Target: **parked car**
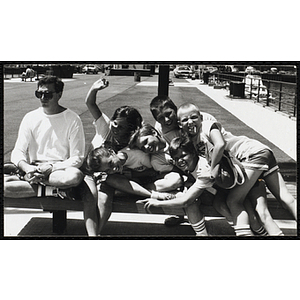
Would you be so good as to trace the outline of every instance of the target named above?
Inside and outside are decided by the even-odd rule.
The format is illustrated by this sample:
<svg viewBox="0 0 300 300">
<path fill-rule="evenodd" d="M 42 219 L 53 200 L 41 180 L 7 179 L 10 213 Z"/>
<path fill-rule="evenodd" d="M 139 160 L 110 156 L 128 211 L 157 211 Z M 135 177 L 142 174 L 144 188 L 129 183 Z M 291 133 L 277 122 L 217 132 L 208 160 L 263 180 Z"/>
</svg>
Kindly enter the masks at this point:
<svg viewBox="0 0 300 300">
<path fill-rule="evenodd" d="M 84 74 L 85 73 L 87 74 L 89 73 L 98 74 L 99 70 L 98 66 L 90 64 L 89 64 L 85 66 L 84 66 L 82 70 Z"/>
<path fill-rule="evenodd" d="M 210 74 L 214 74 L 218 72 L 218 68 L 216 67 L 210 66 L 206 66 L 203 71 L 204 72 L 209 72 Z"/>
<path fill-rule="evenodd" d="M 182 77 L 186 77 L 191 78 L 193 73 L 193 71 L 187 66 L 179 66 L 175 68 L 173 72 L 174 72 L 174 76 L 177 78 Z"/>
</svg>

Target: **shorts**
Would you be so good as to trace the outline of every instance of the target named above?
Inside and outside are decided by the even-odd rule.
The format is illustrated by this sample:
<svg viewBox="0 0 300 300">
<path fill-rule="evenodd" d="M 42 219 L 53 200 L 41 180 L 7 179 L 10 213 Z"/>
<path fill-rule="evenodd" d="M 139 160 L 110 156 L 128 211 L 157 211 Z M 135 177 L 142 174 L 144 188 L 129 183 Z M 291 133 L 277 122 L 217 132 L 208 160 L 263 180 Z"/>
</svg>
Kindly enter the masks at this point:
<svg viewBox="0 0 300 300">
<path fill-rule="evenodd" d="M 251 155 L 247 158 L 242 160 L 241 162 L 245 169 L 259 170 L 263 172 L 260 178 L 264 178 L 274 172 L 279 170 L 279 167 L 272 151 L 268 149 L 265 149 Z"/>
</svg>

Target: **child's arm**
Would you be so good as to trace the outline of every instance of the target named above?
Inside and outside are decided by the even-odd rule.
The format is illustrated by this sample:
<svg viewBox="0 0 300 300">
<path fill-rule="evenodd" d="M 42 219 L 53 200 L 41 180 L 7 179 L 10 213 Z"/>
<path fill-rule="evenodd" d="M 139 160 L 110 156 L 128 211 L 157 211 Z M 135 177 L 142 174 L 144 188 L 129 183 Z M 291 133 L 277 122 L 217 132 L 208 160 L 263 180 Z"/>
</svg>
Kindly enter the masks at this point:
<svg viewBox="0 0 300 300">
<path fill-rule="evenodd" d="M 223 136 L 219 129 L 217 127 L 213 127 L 210 132 L 210 137 L 213 143 L 214 147 L 212 152 L 211 161 L 211 169 L 212 171 L 215 167 L 220 161 L 223 155 L 223 154 L 226 144 L 224 140 Z"/>
<path fill-rule="evenodd" d="M 178 193 L 175 199 L 167 200 L 162 201 L 154 199 L 146 199 L 137 201 L 137 203 L 144 203 L 144 206 L 147 211 L 150 212 L 149 210 L 151 206 L 158 207 L 182 207 L 182 208 L 186 207 L 190 205 L 201 195 L 204 190 L 204 189 L 197 187 L 197 182 L 190 187 L 186 193 Z"/>
<path fill-rule="evenodd" d="M 103 79 L 99 79 L 94 83 L 88 92 L 88 93 L 86 97 L 85 102 L 88 108 L 95 120 L 99 119 L 101 117 L 102 113 L 97 104 L 96 103 L 96 96 L 98 91 L 105 88 L 109 85 L 109 82 L 107 80 Z"/>
<path fill-rule="evenodd" d="M 140 196 L 145 197 L 156 197 L 156 199 L 166 199 L 172 197 L 172 195 L 168 193 L 160 192 L 156 192 L 150 191 L 145 188 L 138 183 L 125 177 L 124 175 L 117 174 L 113 174 L 108 176 L 105 182 L 110 186 L 114 188 L 123 192 Z"/>
</svg>

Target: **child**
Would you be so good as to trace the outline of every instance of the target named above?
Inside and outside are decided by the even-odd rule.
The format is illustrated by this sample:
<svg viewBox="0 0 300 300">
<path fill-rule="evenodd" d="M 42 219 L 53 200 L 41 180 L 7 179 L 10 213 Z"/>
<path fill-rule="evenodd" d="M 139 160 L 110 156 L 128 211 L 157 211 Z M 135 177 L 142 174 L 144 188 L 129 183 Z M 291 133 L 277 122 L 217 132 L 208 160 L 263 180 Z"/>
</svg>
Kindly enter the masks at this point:
<svg viewBox="0 0 300 300">
<path fill-rule="evenodd" d="M 90 151 L 86 160 L 86 168 L 90 173 L 99 172 L 103 172 L 107 175 L 105 182 L 109 185 L 123 192 L 138 195 L 144 197 L 153 197 L 159 199 L 167 199 L 173 196 L 171 194 L 148 190 L 139 184 L 143 182 L 144 171 L 150 170 L 151 172 L 152 168 L 149 155 L 142 151 L 137 149 L 133 149 L 125 148 L 116 153 L 112 149 L 102 146 Z M 152 171 L 152 173 L 147 171 L 147 177 L 153 178 L 156 173 Z M 122 176 L 123 172 L 126 176 Z"/>
<path fill-rule="evenodd" d="M 177 194 L 176 198 L 168 201 L 162 201 L 151 199 L 139 200 L 138 203 L 144 203 L 144 206 L 147 211 L 153 206 L 158 207 L 183 207 L 185 210 L 189 221 L 197 236 L 207 236 L 208 234 L 206 229 L 204 216 L 199 207 L 197 200 L 205 189 L 213 186 L 214 182 L 213 178 L 211 177 L 210 168 L 205 158 L 198 156 L 195 148 L 193 144 L 185 134 L 182 137 L 178 137 L 172 140 L 170 147 L 170 154 L 176 165 L 179 168 L 183 171 L 195 174 L 196 180 L 194 184 L 184 193 Z"/>
<path fill-rule="evenodd" d="M 152 207 L 150 206 L 185 206 L 189 220 L 193 228 L 198 236 L 207 234 L 205 227 L 204 217 L 201 213 L 198 205 L 188 206 L 195 201 L 199 197 L 200 197 L 204 189 L 212 187 L 214 183 L 214 179 L 212 178 L 209 165 L 205 158 L 198 155 L 196 150 L 192 142 L 187 135 L 184 134 L 180 137 L 173 139 L 170 146 L 170 153 L 174 161 L 179 168 L 185 172 L 191 173 L 196 179 L 195 183 L 185 194 L 179 193 L 176 198 L 176 199 L 168 201 L 142 200 L 138 202 L 145 203 L 145 209 Z M 270 216 L 265 201 L 263 209 L 267 216 L 267 218 L 262 219 L 270 235 L 282 235 L 282 233 L 276 224 Z M 251 198 L 254 200 L 260 201 L 261 206 L 263 206 L 263 192 L 260 188 L 251 190 Z M 216 198 L 224 200 L 224 194 L 218 192 Z M 221 214 L 223 212 L 218 210 Z"/>
<path fill-rule="evenodd" d="M 246 210 L 249 216 L 250 225 L 251 229 L 255 235 L 264 236 L 283 236 L 283 233 L 273 219 L 268 208 L 267 203 L 266 188 L 264 183 L 262 180 L 258 180 L 251 189 L 245 199 L 244 204 Z M 229 190 L 226 190 L 217 188 L 217 192 L 214 198 L 213 205 L 216 210 L 217 211 L 226 218 L 227 222 L 233 227 L 233 219 L 229 209 L 226 203 L 226 198 L 229 194 Z"/>
<path fill-rule="evenodd" d="M 99 79 L 91 87 L 86 97 L 85 102 L 94 119 L 93 125 L 94 124 L 96 131 L 95 137 L 93 138 L 91 148 L 94 149 L 104 144 L 105 142 L 109 142 L 114 150 L 117 151 L 127 146 L 130 137 L 135 130 L 141 126 L 142 122 L 142 117 L 138 111 L 134 108 L 129 106 L 123 106 L 117 109 L 110 120 L 100 109 L 96 103 L 97 92 L 104 89 L 109 86 L 109 82 L 104 79 Z M 92 176 L 86 175 L 85 180 L 97 201 L 99 210 L 98 234 L 109 219 L 112 209 L 112 203 L 115 190 L 111 187 L 104 183 L 99 184 L 97 188 L 96 188 L 94 180 Z"/>
<path fill-rule="evenodd" d="M 157 96 L 153 98 L 150 104 L 150 110 L 156 122 L 154 126 L 155 128 L 167 142 L 169 145 L 173 138 L 180 136 L 181 129 L 178 124 L 177 113 L 177 107 L 175 104 L 168 96 L 163 95 L 161 96 Z M 217 121 L 213 116 L 205 112 L 201 112 L 202 120 L 206 120 Z"/>
<path fill-rule="evenodd" d="M 163 95 L 159 95 L 152 99 L 150 106 L 150 110 L 156 122 L 154 127 L 166 141 L 169 145 L 173 138 L 180 136 L 181 130 L 178 125 L 177 114 L 177 107 L 173 101 L 167 96 Z M 184 216 L 171 216 L 165 220 L 165 225 L 170 226 L 174 226 L 179 224 L 184 221 Z M 203 120 L 211 120 L 216 121 L 216 119 L 211 115 L 207 113 L 202 113 Z"/>
<path fill-rule="evenodd" d="M 183 186 L 183 178 L 179 169 L 171 164 L 171 158 L 168 149 L 169 147 L 166 142 L 152 125 L 146 124 L 139 129 L 134 133 L 129 143 L 129 147 L 133 149 L 138 148 L 146 153 L 150 154 L 151 162 L 152 167 L 155 171 L 159 172 L 161 180 L 156 182 L 155 190 L 164 191 L 177 190 Z"/>
<path fill-rule="evenodd" d="M 111 119 L 111 120 L 102 112 L 96 103 L 96 97 L 98 91 L 108 87 L 109 83 L 104 79 L 100 79 L 94 83 L 88 93 L 85 102 L 88 108 L 95 120 L 94 120 L 93 124 L 96 130 L 96 134 L 92 141 L 93 148 L 98 147 L 107 141 L 111 142 L 113 148 L 117 151 L 126 147 L 133 132 L 142 125 L 142 117 L 138 111 L 134 108 L 129 106 L 123 106 L 116 109 Z"/>
<path fill-rule="evenodd" d="M 237 186 L 230 191 L 226 201 L 232 215 L 237 235 L 250 235 L 249 221 L 249 217 L 245 210 L 243 203 L 246 196 L 259 177 L 263 176 L 267 186 L 277 199 L 287 207 L 296 220 L 296 201 L 288 191 L 281 175 L 275 158 L 270 148 L 256 140 L 250 139 L 245 136 L 233 136 L 230 132 L 226 132 L 219 122 L 202 121 L 200 111 L 194 104 L 189 103 L 181 106 L 178 110 L 178 114 L 179 126 L 190 135 L 195 146 L 199 148 L 199 145 L 205 144 L 207 148 L 207 154 L 210 153 L 211 169 L 213 170 L 222 157 L 224 150 L 230 151 L 244 166 L 246 174 L 246 179 L 243 185 Z"/>
</svg>

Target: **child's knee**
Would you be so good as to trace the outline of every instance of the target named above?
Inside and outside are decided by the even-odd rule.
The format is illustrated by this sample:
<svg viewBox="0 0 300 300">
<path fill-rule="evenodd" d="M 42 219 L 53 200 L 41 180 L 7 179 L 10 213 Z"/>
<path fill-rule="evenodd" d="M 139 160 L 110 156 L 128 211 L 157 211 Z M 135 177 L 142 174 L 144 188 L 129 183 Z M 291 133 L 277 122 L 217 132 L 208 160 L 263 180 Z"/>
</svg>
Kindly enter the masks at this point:
<svg viewBox="0 0 300 300">
<path fill-rule="evenodd" d="M 179 188 L 183 186 L 184 183 L 182 177 L 179 173 L 173 172 L 171 173 L 170 173 L 165 177 L 168 181 L 170 183 L 170 187 L 174 189 L 174 190 Z"/>
</svg>

